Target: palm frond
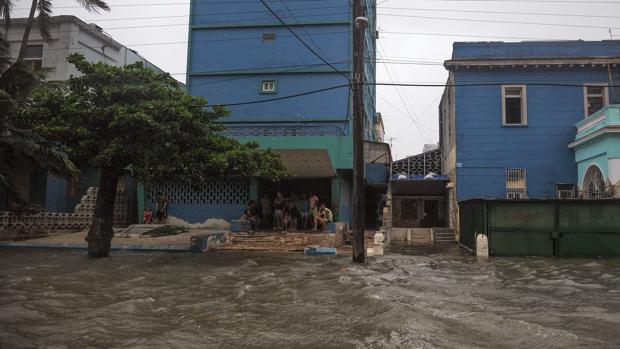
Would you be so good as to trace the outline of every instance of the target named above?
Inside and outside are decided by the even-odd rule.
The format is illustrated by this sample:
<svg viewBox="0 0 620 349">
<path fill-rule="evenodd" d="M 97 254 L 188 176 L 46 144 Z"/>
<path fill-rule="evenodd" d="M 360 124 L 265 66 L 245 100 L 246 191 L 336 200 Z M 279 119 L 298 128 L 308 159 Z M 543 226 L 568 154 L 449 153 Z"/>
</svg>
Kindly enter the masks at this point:
<svg viewBox="0 0 620 349">
<path fill-rule="evenodd" d="M 9 64 L 11 59 L 11 53 L 9 43 L 6 38 L 6 36 L 4 32 L 0 31 L 0 66 L 3 65 Z"/>
<path fill-rule="evenodd" d="M 37 21 L 40 33 L 43 39 L 47 42 L 51 41 L 52 37 L 49 31 L 49 28 L 52 10 L 52 4 L 50 0 L 38 0 L 37 6 L 38 14 Z"/>
<path fill-rule="evenodd" d="M 58 149 L 36 133 L 30 130 L 11 128 L 8 136 L 0 138 L 0 143 L 11 149 L 16 157 L 22 156 L 27 158 L 36 165 L 53 173 L 62 176 L 70 176 L 74 177 L 78 175 L 79 171 L 73 162 L 71 162 L 65 153 Z"/>
<path fill-rule="evenodd" d="M 23 100 L 29 98 L 30 94 L 43 80 L 47 71 L 43 70 L 39 71 L 31 71 L 25 68 L 21 64 L 14 63 L 5 71 L 0 76 L 0 90 L 4 91 L 14 99 L 19 100 Z"/>
<path fill-rule="evenodd" d="M 90 12 L 100 13 L 99 12 L 100 8 L 101 9 L 105 11 L 109 11 L 111 9 L 110 8 L 105 1 L 99 0 L 76 0 L 80 5 Z"/>
<path fill-rule="evenodd" d="M 14 1 L 12 0 L 0 0 L 0 17 L 5 20 L 5 25 L 7 28 L 10 24 L 11 18 L 11 12 L 14 6 Z"/>
</svg>

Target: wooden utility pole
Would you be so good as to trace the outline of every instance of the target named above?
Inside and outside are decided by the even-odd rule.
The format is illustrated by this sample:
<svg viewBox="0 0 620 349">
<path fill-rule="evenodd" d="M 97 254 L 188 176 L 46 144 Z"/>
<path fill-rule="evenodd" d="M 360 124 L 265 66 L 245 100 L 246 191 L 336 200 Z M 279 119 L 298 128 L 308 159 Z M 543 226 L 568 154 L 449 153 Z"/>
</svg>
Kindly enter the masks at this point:
<svg viewBox="0 0 620 349">
<path fill-rule="evenodd" d="M 353 220 L 352 224 L 353 236 L 353 261 L 357 263 L 364 263 L 366 251 L 364 237 L 365 220 L 364 215 L 365 206 L 364 199 L 364 174 L 365 170 L 364 157 L 364 132 L 365 118 L 364 95 L 364 33 L 369 21 L 364 16 L 362 4 L 362 0 L 354 0 L 354 14 L 355 22 L 353 28 L 354 32 L 353 59 L 353 79 L 352 83 L 353 89 L 353 193 L 352 198 Z"/>
</svg>

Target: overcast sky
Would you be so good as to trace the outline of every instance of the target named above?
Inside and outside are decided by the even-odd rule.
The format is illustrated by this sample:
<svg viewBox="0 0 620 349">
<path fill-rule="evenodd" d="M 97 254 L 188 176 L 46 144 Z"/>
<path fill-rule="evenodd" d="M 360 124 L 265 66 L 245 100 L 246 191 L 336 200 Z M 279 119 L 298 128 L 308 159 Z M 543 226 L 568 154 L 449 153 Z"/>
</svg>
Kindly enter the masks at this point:
<svg viewBox="0 0 620 349">
<path fill-rule="evenodd" d="M 450 58 L 453 41 L 510 41 L 550 39 L 559 40 L 599 40 L 610 39 L 609 28 L 613 28 L 611 34 L 616 39 L 620 39 L 620 0 L 599 1 L 525 0 L 516 1 L 500 0 L 378 0 L 379 8 L 378 28 L 380 32 L 378 59 L 387 60 L 391 64 L 377 64 L 377 82 L 403 82 L 444 83 L 448 74 L 440 63 Z M 108 1 L 112 11 L 96 15 L 80 9 L 75 0 L 53 0 L 56 14 L 73 14 L 88 22 L 95 22 L 116 40 L 136 50 L 150 61 L 181 80 L 185 81 L 188 27 L 189 0 L 122 0 Z M 442 88 L 428 88 L 379 86 L 377 110 L 383 114 L 386 128 L 386 142 L 392 138 L 394 159 L 420 153 L 425 143 L 436 143 L 438 139 L 437 107 L 442 93 Z M 17 1 L 13 17 L 26 17 L 30 0 Z"/>
</svg>

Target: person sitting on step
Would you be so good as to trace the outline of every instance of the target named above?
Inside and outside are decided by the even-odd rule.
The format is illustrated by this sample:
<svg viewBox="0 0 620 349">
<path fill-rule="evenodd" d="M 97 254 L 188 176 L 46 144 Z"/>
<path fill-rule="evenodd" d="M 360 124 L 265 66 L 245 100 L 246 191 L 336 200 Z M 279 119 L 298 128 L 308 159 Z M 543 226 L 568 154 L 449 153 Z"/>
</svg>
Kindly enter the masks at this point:
<svg viewBox="0 0 620 349">
<path fill-rule="evenodd" d="M 333 216 L 332 211 L 328 208 L 326 207 L 325 203 L 321 203 L 318 215 L 317 221 L 319 228 L 320 226 L 320 231 L 324 231 L 327 227 L 328 223 L 333 222 Z"/>
</svg>

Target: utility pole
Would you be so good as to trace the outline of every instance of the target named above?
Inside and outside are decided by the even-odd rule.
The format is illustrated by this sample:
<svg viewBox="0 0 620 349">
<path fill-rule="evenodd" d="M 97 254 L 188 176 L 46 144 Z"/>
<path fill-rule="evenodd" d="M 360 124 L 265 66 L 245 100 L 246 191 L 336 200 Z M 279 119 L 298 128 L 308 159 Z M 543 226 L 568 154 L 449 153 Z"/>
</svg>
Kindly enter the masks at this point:
<svg viewBox="0 0 620 349">
<path fill-rule="evenodd" d="M 353 234 L 353 261 L 357 263 L 364 263 L 366 253 L 364 232 L 365 224 L 364 213 L 365 209 L 364 192 L 364 174 L 365 170 L 364 151 L 364 138 L 365 118 L 364 95 L 364 62 L 365 58 L 364 51 L 364 37 L 365 31 L 368 26 L 368 19 L 364 16 L 362 4 L 362 0 L 354 0 L 354 15 L 355 21 L 354 25 L 353 66 L 353 141 L 353 193 L 352 197 L 353 203 L 353 222 L 352 226 Z"/>
</svg>

